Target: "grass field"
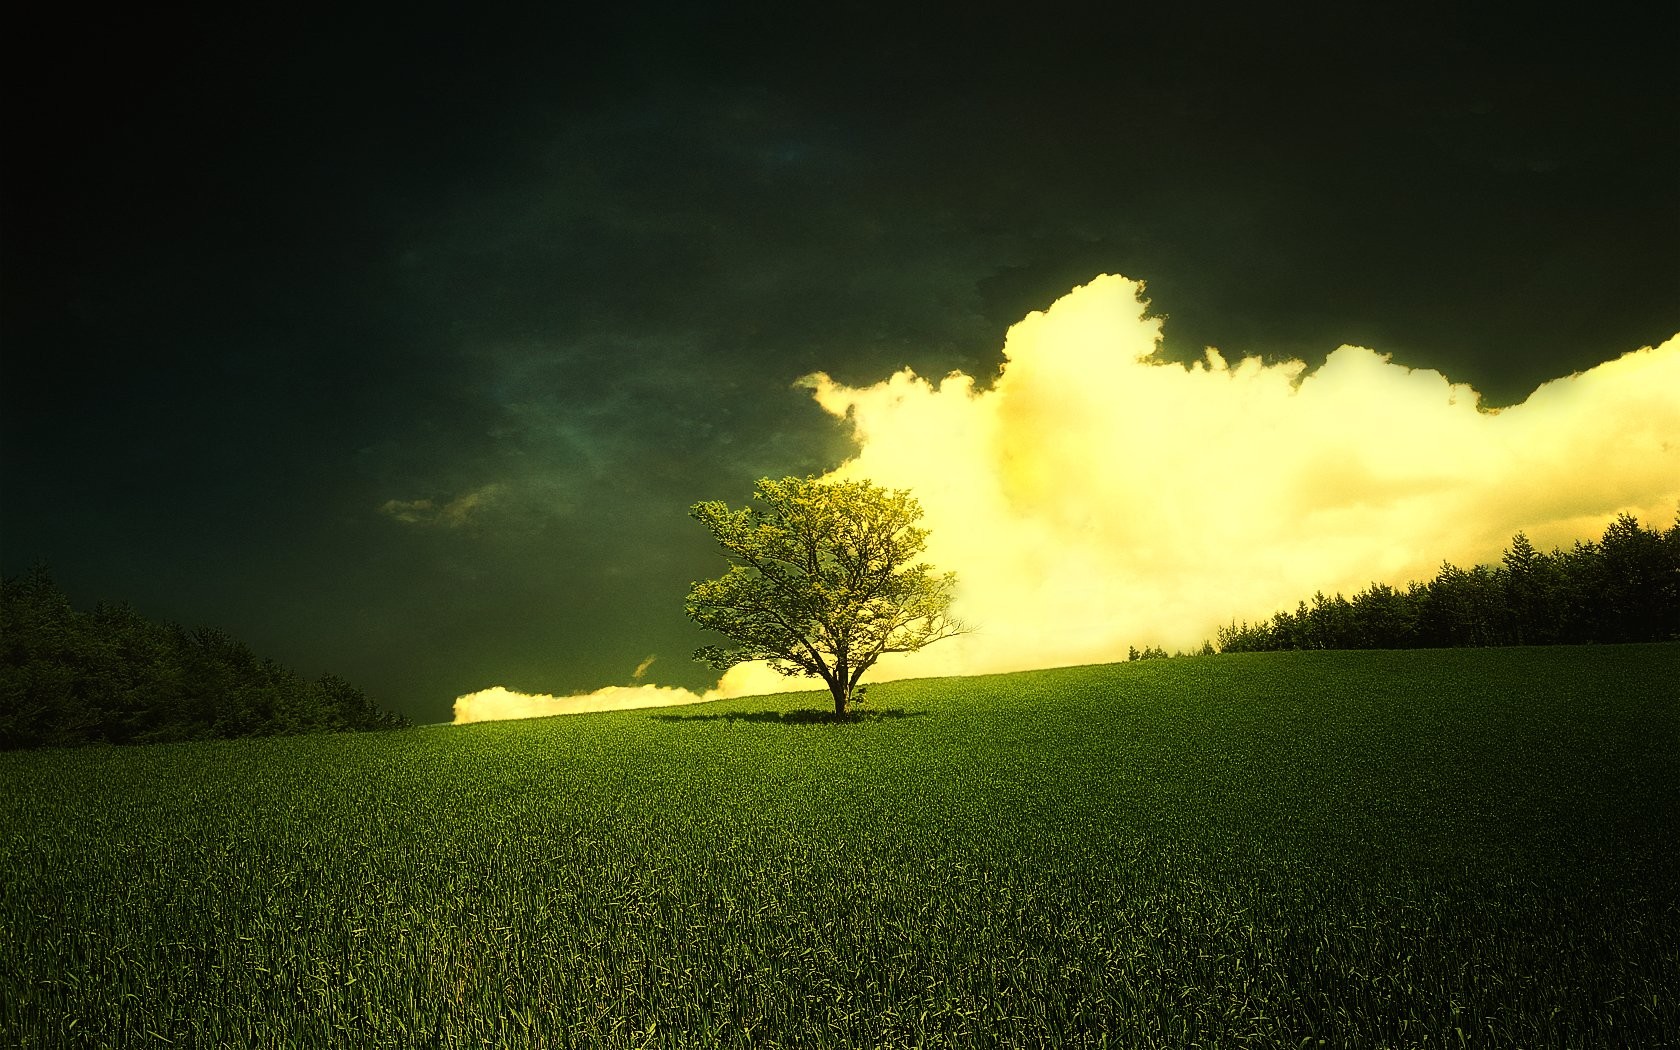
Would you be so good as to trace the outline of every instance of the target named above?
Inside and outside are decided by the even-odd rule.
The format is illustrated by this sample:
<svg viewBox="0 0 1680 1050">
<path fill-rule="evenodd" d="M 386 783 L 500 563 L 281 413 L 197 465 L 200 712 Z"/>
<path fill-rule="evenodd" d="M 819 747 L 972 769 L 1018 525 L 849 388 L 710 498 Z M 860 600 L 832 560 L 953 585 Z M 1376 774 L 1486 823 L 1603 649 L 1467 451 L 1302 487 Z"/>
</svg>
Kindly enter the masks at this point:
<svg viewBox="0 0 1680 1050">
<path fill-rule="evenodd" d="M 1680 644 L 1617 647 L 1232 655 L 874 686 L 865 720 L 840 726 L 816 718 L 827 694 L 781 695 L 690 707 L 370 734 L 0 755 L 0 1043 L 23 1046 L 1523 1046 L 1665 1046 L 1680 1037 Z"/>
</svg>

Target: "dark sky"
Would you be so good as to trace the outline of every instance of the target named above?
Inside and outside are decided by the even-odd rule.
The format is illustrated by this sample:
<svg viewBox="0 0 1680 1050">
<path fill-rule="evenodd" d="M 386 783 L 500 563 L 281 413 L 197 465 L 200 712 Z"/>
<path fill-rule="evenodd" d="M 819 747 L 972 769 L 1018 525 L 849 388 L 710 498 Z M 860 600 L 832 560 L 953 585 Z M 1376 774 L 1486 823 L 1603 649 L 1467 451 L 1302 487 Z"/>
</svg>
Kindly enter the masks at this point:
<svg viewBox="0 0 1680 1050">
<path fill-rule="evenodd" d="M 455 695 L 494 684 L 552 694 L 622 683 L 651 654 L 648 681 L 697 687 L 716 677 L 687 656 L 705 638 L 681 616 L 682 594 L 718 565 L 686 506 L 699 499 L 744 500 L 757 476 L 826 471 L 847 454 L 845 434 L 792 381 L 818 368 L 859 384 L 897 371 L 995 373 L 1005 327 L 1102 271 L 1146 279 L 1172 355 L 1299 357 L 1313 365 L 1342 342 L 1366 344 L 1513 404 L 1537 385 L 1680 332 L 1680 11 L 1673 3 L 1506 9 L 1507 5 L 1116 5 L 850 10 L 793 18 L 774 8 L 675 6 L 583 14 L 557 3 L 523 16 L 393 5 L 377 10 L 66 13 L 7 31 L 0 225 L 0 553 L 8 576 L 43 557 L 76 600 L 125 599 L 156 618 L 221 627 L 310 675 L 334 670 L 422 720 L 444 718 Z"/>
</svg>

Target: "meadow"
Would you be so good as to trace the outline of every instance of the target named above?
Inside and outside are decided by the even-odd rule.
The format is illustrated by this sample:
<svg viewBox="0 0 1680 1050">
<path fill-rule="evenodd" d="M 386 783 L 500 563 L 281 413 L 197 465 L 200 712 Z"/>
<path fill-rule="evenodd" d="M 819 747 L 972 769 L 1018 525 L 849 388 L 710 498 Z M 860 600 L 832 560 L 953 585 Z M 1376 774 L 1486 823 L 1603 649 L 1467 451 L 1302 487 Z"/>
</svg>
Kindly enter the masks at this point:
<svg viewBox="0 0 1680 1050">
<path fill-rule="evenodd" d="M 0 754 L 0 1043 L 11 1046 L 587 1046 L 1658 1047 L 1680 1040 L 1680 643 L 1568 648 L 1237 654 L 873 686 L 861 721 L 837 725 L 818 716 L 827 694 L 790 694 L 676 708 L 388 732 Z"/>
</svg>

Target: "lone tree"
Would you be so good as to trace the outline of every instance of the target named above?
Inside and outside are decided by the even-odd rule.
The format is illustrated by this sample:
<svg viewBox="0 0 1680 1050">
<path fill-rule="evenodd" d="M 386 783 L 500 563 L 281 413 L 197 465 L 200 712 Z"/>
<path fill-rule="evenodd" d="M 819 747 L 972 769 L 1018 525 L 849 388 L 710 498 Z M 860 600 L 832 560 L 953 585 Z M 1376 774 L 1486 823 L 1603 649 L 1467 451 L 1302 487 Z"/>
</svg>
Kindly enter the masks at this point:
<svg viewBox="0 0 1680 1050">
<path fill-rule="evenodd" d="M 685 603 L 686 614 L 701 626 L 734 639 L 734 647 L 705 647 L 694 656 L 721 670 L 748 661 L 765 661 L 782 674 L 821 677 L 832 693 L 837 717 L 846 718 L 862 677 L 884 654 L 912 652 L 968 629 L 949 614 L 955 574 L 937 575 L 926 562 L 912 562 L 924 548 L 928 530 L 916 526 L 922 509 L 906 490 L 886 490 L 869 482 L 832 482 L 788 477 L 781 480 L 761 479 L 755 486 L 756 505 L 734 511 L 718 500 L 694 504 L 690 514 L 707 527 L 723 548 L 731 567 L 721 578 L 694 583 Z"/>
</svg>

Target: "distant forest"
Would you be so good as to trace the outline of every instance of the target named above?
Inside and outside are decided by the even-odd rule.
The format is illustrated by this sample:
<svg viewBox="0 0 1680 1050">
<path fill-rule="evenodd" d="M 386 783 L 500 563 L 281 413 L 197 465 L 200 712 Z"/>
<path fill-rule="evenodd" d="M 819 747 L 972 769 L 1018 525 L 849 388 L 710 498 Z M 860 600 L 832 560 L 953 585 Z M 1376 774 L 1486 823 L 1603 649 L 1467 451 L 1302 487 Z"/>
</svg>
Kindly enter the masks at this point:
<svg viewBox="0 0 1680 1050">
<path fill-rule="evenodd" d="M 1497 565 L 1464 569 L 1445 562 L 1432 581 L 1411 583 L 1402 589 L 1375 582 L 1351 598 L 1319 594 L 1258 624 L 1234 623 L 1217 631 L 1216 644 L 1220 653 L 1318 649 L 1377 649 L 1639 642 L 1680 639 L 1680 519 L 1664 533 L 1642 527 L 1634 516 L 1623 514 L 1610 524 L 1599 541 L 1576 542 L 1570 550 L 1537 551 L 1523 533 L 1517 534 Z M 1154 648 L 1133 658 L 1167 655 Z"/>
<path fill-rule="evenodd" d="M 20 577 L 0 581 L 0 749 L 109 743 L 120 744 L 402 727 L 408 720 L 377 705 L 355 686 L 331 674 L 311 682 L 220 631 L 151 622 L 126 605 L 101 603 L 90 612 L 77 612 L 44 567 L 37 567 Z"/>
</svg>

